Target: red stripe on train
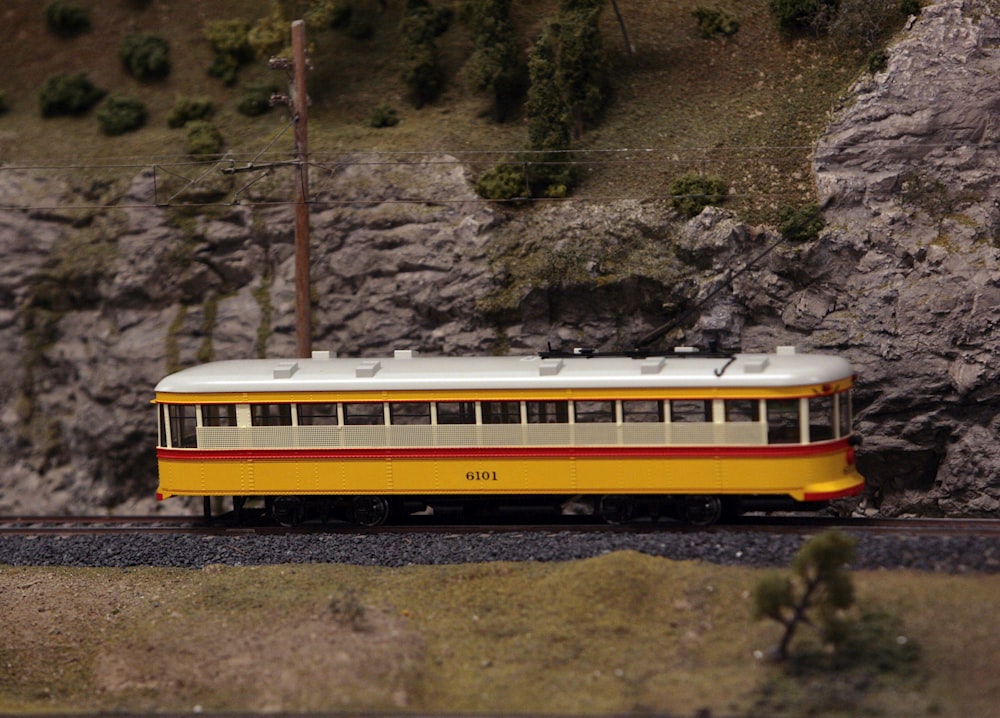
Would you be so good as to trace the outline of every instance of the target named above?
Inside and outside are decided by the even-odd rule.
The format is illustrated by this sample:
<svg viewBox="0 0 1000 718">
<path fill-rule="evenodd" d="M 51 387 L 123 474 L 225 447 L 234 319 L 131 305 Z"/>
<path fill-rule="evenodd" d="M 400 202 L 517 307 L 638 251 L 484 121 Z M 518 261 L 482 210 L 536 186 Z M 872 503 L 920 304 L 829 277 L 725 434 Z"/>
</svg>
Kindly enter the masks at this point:
<svg viewBox="0 0 1000 718">
<path fill-rule="evenodd" d="M 267 460 L 435 459 L 484 458 L 545 459 L 576 458 L 787 458 L 825 455 L 849 449 L 847 438 L 838 441 L 805 445 L 661 447 L 655 446 L 627 446 L 509 447 L 346 448 L 218 449 L 181 449 L 158 447 L 157 452 L 158 459 L 200 461 Z"/>
</svg>

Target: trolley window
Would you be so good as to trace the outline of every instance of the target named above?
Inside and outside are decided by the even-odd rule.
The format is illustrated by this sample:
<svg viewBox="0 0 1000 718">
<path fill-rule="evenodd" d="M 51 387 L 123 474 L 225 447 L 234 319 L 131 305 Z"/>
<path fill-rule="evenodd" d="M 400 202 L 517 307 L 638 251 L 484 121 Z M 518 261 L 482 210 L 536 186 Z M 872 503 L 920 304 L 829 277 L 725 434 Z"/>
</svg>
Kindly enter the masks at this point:
<svg viewBox="0 0 1000 718">
<path fill-rule="evenodd" d="M 759 420 L 759 403 L 757 400 L 729 399 L 724 401 L 725 422 L 754 422 Z"/>
<path fill-rule="evenodd" d="M 343 406 L 345 425 L 383 425 L 385 422 L 383 408 L 383 404 L 379 403 L 344 403 Z"/>
<path fill-rule="evenodd" d="M 168 410 L 171 438 L 171 447 L 178 448 L 197 448 L 197 436 L 196 405 L 168 405 Z"/>
<path fill-rule="evenodd" d="M 710 401 L 704 400 L 670 400 L 671 421 L 676 423 L 691 422 L 712 422 L 712 405 Z"/>
<path fill-rule="evenodd" d="M 839 414 L 839 437 L 845 437 L 851 434 L 853 425 L 851 399 L 849 392 L 844 392 L 837 395 L 837 399 Z"/>
<path fill-rule="evenodd" d="M 300 426 L 338 425 L 337 403 L 307 403 L 298 405 L 298 422 Z"/>
<path fill-rule="evenodd" d="M 615 405 L 613 401 L 576 401 L 574 404 L 574 418 L 576 423 L 613 423 L 615 420 Z"/>
<path fill-rule="evenodd" d="M 663 422 L 664 417 L 663 408 L 663 402 L 654 400 L 622 400 L 622 420 L 626 423 L 644 423 Z"/>
<path fill-rule="evenodd" d="M 526 413 L 527 423 L 535 424 L 568 423 L 568 402 L 564 401 L 530 401 L 526 403 Z"/>
<path fill-rule="evenodd" d="M 237 425 L 236 416 L 236 406 L 233 404 L 204 404 L 202 407 L 202 425 L 208 427 L 234 427 Z"/>
<path fill-rule="evenodd" d="M 460 402 L 437 402 L 437 423 L 446 425 L 465 424 L 476 424 L 475 402 L 469 401 L 464 401 Z"/>
<path fill-rule="evenodd" d="M 510 401 L 485 401 L 481 403 L 483 424 L 517 424 L 521 423 L 520 409 L 520 402 Z"/>
<path fill-rule="evenodd" d="M 390 405 L 390 420 L 393 425 L 429 425 L 431 421 L 430 402 L 392 402 Z"/>
<path fill-rule="evenodd" d="M 824 396 L 810 398 L 808 402 L 809 412 L 809 436 L 810 442 L 824 441 L 833 439 L 835 427 L 834 416 L 834 396 Z"/>
<path fill-rule="evenodd" d="M 291 409 L 291 404 L 250 404 L 252 426 L 292 426 Z"/>
<path fill-rule="evenodd" d="M 166 446 L 167 437 L 166 422 L 166 407 L 162 404 L 157 405 L 158 423 L 158 429 L 157 446 Z"/>
<path fill-rule="evenodd" d="M 768 444 L 800 443 L 800 430 L 799 401 L 795 399 L 781 399 L 779 400 L 767 400 L 766 406 L 768 429 Z"/>
</svg>

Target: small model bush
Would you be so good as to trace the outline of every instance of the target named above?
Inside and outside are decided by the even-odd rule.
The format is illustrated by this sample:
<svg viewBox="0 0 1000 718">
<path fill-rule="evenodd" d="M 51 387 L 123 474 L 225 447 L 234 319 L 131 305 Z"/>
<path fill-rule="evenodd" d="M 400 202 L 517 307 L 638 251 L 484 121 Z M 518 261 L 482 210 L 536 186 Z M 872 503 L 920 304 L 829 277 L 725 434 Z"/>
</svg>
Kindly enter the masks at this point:
<svg viewBox="0 0 1000 718">
<path fill-rule="evenodd" d="M 186 124 L 187 153 L 194 158 L 202 158 L 219 154 L 224 146 L 224 140 L 218 128 L 212 123 L 206 120 L 196 120 Z"/>
<path fill-rule="evenodd" d="M 40 110 L 43 117 L 83 115 L 105 96 L 106 91 L 98 88 L 91 82 L 84 72 L 62 73 L 51 76 L 45 80 L 39 93 Z"/>
<path fill-rule="evenodd" d="M 254 51 L 248 39 L 250 28 L 249 24 L 241 20 L 219 20 L 207 24 L 202 32 L 214 51 L 213 62 L 208 71 L 209 75 L 218 78 L 227 86 L 235 84 L 239 68 L 254 59 Z"/>
<path fill-rule="evenodd" d="M 449 28 L 454 14 L 452 8 L 435 8 L 426 0 L 407 0 L 406 9 L 399 26 L 402 43 L 403 68 L 402 79 L 409 89 L 415 106 L 421 107 L 437 98 L 445 86 L 445 70 L 434 40 Z"/>
<path fill-rule="evenodd" d="M 721 204 L 725 199 L 728 189 L 724 180 L 720 177 L 713 175 L 706 175 L 692 172 L 681 176 L 673 181 L 670 186 L 672 206 L 684 217 L 688 219 L 695 217 L 707 206 Z"/>
<path fill-rule="evenodd" d="M 729 37 L 736 34 L 740 26 L 739 20 L 728 12 L 718 9 L 699 6 L 692 13 L 697 23 L 699 35 L 703 38 L 708 39 L 719 36 L 724 37 Z"/>
<path fill-rule="evenodd" d="M 819 19 L 837 9 L 840 0 L 769 0 L 769 6 L 776 19 L 779 29 L 787 33 L 795 33 L 812 28 Z"/>
<path fill-rule="evenodd" d="M 387 103 L 383 102 L 375 107 L 369 116 L 368 125 L 373 128 L 382 128 L 394 126 L 399 123 L 399 119 L 397 111 Z"/>
<path fill-rule="evenodd" d="M 250 83 L 244 86 L 243 93 L 237 102 L 237 110 L 245 116 L 252 117 L 263 115 L 271 109 L 271 96 L 279 91 L 278 86 L 271 82 L 264 81 Z"/>
<path fill-rule="evenodd" d="M 815 240 L 826 225 L 820 207 L 813 202 L 800 207 L 785 207 L 779 213 L 779 230 L 783 238 L 791 242 L 803 242 Z"/>
<path fill-rule="evenodd" d="M 138 129 L 145 125 L 148 115 L 147 109 L 139 99 L 129 96 L 111 96 L 102 104 L 97 113 L 97 119 L 104 134 L 110 136 L 118 136 Z"/>
<path fill-rule="evenodd" d="M 45 7 L 44 13 L 47 25 L 51 32 L 64 37 L 74 37 L 89 30 L 92 26 L 88 10 L 69 0 L 54 0 Z"/>
<path fill-rule="evenodd" d="M 169 43 L 157 34 L 137 32 L 126 35 L 119 48 L 119 56 L 127 71 L 135 78 L 144 82 L 165 79 L 170 74 Z"/>
<path fill-rule="evenodd" d="M 183 127 L 189 122 L 196 120 L 208 120 L 214 113 L 214 106 L 210 97 L 180 97 L 175 102 L 167 118 L 167 126 L 174 129 Z"/>
<path fill-rule="evenodd" d="M 500 164 L 489 169 L 479 176 L 475 183 L 475 190 L 479 196 L 485 199 L 507 201 L 528 196 L 524 165 L 516 164 Z"/>
</svg>

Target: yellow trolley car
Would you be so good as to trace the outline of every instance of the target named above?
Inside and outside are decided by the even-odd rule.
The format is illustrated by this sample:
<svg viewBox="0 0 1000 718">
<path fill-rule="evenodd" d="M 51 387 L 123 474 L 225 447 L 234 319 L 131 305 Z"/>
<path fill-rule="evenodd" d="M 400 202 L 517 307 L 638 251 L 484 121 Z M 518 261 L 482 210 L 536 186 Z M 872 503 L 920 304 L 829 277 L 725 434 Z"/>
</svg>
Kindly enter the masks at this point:
<svg viewBox="0 0 1000 718">
<path fill-rule="evenodd" d="M 752 508 L 814 509 L 831 500 L 861 493 L 865 481 L 855 468 L 850 393 L 854 378 L 849 362 L 836 356 L 801 354 L 782 346 L 773 353 L 720 355 L 681 350 L 662 355 L 547 354 L 519 357 L 427 357 L 405 350 L 383 358 L 338 358 L 316 351 L 310 359 L 220 361 L 186 369 L 165 378 L 157 384 L 159 497 L 203 496 L 208 517 L 211 496 L 231 496 L 237 517 L 249 499 L 262 500 L 267 515 L 283 524 L 333 516 L 365 525 L 379 525 L 397 514 L 437 505 L 578 500 L 610 523 L 625 522 L 642 515 L 668 516 L 701 526 Z"/>
</svg>

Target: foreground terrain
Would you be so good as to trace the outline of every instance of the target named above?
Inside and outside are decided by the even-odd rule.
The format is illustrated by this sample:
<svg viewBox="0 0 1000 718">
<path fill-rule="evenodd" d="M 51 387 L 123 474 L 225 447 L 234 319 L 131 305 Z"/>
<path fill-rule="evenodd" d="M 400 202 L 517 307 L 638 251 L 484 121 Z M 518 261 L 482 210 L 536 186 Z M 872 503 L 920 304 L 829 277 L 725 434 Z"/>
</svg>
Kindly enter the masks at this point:
<svg viewBox="0 0 1000 718">
<path fill-rule="evenodd" d="M 1000 629 L 995 603 L 1000 576 L 878 571 L 854 573 L 859 605 L 902 619 L 895 643 L 919 646 L 918 661 L 904 665 L 876 661 L 855 670 L 784 670 L 764 658 L 779 636 L 776 625 L 752 620 L 752 594 L 760 570 L 669 560 L 626 551 L 580 561 L 379 568 L 328 564 L 243 567 L 95 569 L 0 568 L 0 712 L 144 711 L 375 711 L 606 714 L 633 712 L 730 715 L 986 715 L 1000 700 L 1000 653 L 994 640 Z"/>
</svg>

